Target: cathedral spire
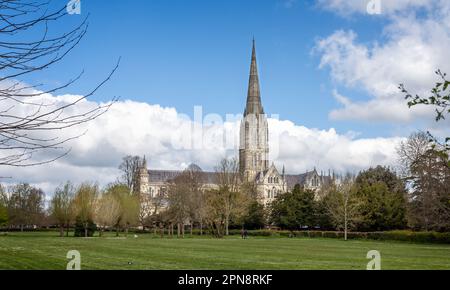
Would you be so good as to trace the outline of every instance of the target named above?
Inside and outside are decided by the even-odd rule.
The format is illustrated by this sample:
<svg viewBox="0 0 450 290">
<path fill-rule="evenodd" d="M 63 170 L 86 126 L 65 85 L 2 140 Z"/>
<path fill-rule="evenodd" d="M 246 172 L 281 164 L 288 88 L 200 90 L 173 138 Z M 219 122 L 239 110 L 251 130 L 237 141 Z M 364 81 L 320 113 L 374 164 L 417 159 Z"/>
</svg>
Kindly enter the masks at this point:
<svg viewBox="0 0 450 290">
<path fill-rule="evenodd" d="M 249 114 L 265 114 L 261 103 L 261 98 L 259 80 L 257 65 L 256 54 L 256 48 L 255 41 L 253 38 L 253 42 L 250 73 L 248 91 L 246 108 L 245 111 L 245 117 Z"/>
</svg>

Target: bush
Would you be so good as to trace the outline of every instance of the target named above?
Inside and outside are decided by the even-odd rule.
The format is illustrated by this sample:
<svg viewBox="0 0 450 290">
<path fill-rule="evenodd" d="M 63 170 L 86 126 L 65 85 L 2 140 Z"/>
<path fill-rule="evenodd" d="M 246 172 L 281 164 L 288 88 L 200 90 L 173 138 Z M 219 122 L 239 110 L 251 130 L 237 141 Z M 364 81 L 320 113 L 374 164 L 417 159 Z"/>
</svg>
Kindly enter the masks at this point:
<svg viewBox="0 0 450 290">
<path fill-rule="evenodd" d="M 75 228 L 74 237 L 85 237 L 85 232 L 84 223 L 78 218 L 76 219 Z M 91 220 L 88 220 L 87 232 L 87 236 L 89 237 L 93 237 L 94 234 L 97 229 L 97 227 L 95 223 Z"/>
<path fill-rule="evenodd" d="M 450 233 L 428 232 L 416 232 L 403 230 L 405 231 L 370 232 L 348 232 L 347 235 L 348 239 L 360 239 L 381 240 L 379 241 L 390 240 L 419 243 L 441 243 L 450 244 Z M 248 231 L 248 235 L 253 237 L 257 236 L 266 237 L 270 236 L 277 237 L 316 238 L 337 238 L 344 239 L 344 233 L 335 231 L 297 231 L 275 230 L 254 230 Z M 241 235 L 241 230 L 230 230 L 230 235 Z"/>
</svg>

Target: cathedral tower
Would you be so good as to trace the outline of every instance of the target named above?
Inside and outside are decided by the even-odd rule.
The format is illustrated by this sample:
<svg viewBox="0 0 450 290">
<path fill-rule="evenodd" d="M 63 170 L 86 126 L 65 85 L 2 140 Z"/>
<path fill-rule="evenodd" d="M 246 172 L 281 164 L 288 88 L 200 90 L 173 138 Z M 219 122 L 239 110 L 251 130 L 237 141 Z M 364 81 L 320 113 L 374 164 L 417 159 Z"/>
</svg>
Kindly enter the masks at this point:
<svg viewBox="0 0 450 290">
<path fill-rule="evenodd" d="M 150 179 L 148 171 L 146 158 L 144 155 L 142 163 L 139 167 L 138 172 L 138 176 L 137 189 L 142 195 L 143 193 L 148 194 L 150 193 L 150 189 L 149 185 Z"/>
<path fill-rule="evenodd" d="M 258 173 L 266 171 L 269 167 L 269 163 L 268 156 L 269 152 L 268 139 L 268 126 L 267 119 L 261 101 L 261 97 L 258 73 L 256 55 L 255 41 L 253 39 L 253 44 L 251 62 L 249 82 L 246 106 L 243 119 L 241 123 L 240 132 L 240 141 L 239 158 L 240 172 L 244 180 L 249 181 L 253 181 Z"/>
</svg>

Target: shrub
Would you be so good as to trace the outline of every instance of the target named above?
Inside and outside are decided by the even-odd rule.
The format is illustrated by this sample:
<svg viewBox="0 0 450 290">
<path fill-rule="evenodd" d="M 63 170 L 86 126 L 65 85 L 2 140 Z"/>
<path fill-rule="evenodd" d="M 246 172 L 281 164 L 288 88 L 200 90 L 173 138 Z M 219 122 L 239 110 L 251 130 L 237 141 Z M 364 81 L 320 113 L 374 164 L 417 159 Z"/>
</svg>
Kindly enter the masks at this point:
<svg viewBox="0 0 450 290">
<path fill-rule="evenodd" d="M 78 218 L 76 219 L 75 228 L 74 237 L 85 237 L 85 232 L 84 223 Z M 88 220 L 87 232 L 87 236 L 90 237 L 92 237 L 97 229 L 97 228 L 96 224 L 91 220 Z"/>
<path fill-rule="evenodd" d="M 420 243 L 443 243 L 450 244 L 450 233 L 428 232 L 416 232 L 403 230 L 401 231 L 371 232 L 348 232 L 347 235 L 348 239 L 366 239 L 383 241 L 384 240 L 392 240 L 409 242 Z M 266 237 L 270 236 L 279 237 L 312 238 L 337 238 L 344 239 L 344 233 L 335 231 L 297 231 L 275 230 L 254 230 L 252 231 L 248 231 L 248 236 L 262 236 Z M 238 230 L 231 230 L 229 235 L 240 235 L 242 231 Z"/>
</svg>

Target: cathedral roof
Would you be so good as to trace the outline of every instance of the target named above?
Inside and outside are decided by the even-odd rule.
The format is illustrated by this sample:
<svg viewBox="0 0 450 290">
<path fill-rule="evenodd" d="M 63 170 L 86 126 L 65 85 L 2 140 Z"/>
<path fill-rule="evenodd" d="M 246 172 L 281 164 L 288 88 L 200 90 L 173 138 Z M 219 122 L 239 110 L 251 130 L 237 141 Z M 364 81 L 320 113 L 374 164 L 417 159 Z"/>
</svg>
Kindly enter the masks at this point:
<svg viewBox="0 0 450 290">
<path fill-rule="evenodd" d="M 322 179 L 323 182 L 326 183 L 330 182 L 333 178 L 329 176 L 322 176 L 318 175 L 317 171 L 313 170 L 302 174 L 294 175 L 285 175 L 285 180 L 287 184 L 287 189 L 292 189 L 296 184 L 303 185 L 311 178 L 315 175 Z"/>
<path fill-rule="evenodd" d="M 175 178 L 182 173 L 184 172 L 179 170 L 178 171 L 166 170 L 148 170 L 149 176 L 149 181 L 152 183 L 162 183 L 169 182 Z M 200 170 L 197 171 L 200 173 L 203 182 L 207 184 L 213 184 L 217 182 L 217 173 L 215 172 L 205 172 Z"/>
</svg>

